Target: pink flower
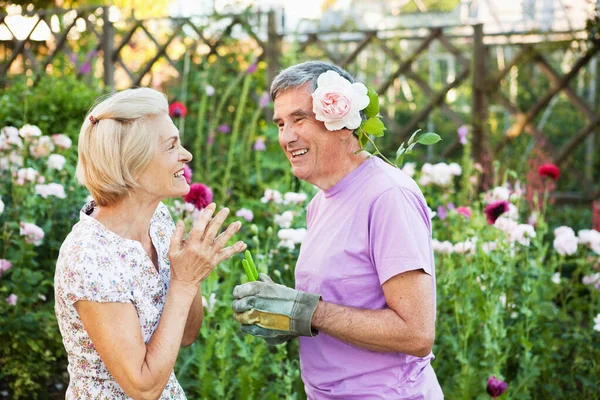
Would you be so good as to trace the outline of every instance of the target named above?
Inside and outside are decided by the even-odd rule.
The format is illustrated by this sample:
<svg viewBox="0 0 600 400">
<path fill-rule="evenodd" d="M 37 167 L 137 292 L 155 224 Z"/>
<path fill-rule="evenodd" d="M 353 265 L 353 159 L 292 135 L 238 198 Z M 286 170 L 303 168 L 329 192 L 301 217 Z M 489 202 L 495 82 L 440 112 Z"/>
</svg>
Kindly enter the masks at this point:
<svg viewBox="0 0 600 400">
<path fill-rule="evenodd" d="M 461 207 L 456 208 L 456 212 L 464 216 L 469 220 L 472 214 L 471 211 L 472 210 L 468 207 L 461 206 Z"/>
<path fill-rule="evenodd" d="M 490 376 L 488 380 L 486 389 L 488 394 L 494 398 L 496 398 L 501 395 L 506 391 L 507 387 L 507 383 L 498 379 L 494 376 Z"/>
<path fill-rule="evenodd" d="M 447 216 L 447 211 L 445 207 L 441 205 L 437 207 L 437 214 L 439 219 L 441 220 L 445 220 Z"/>
<path fill-rule="evenodd" d="M 238 217 L 244 218 L 246 221 L 250 222 L 253 220 L 254 216 L 253 212 L 250 210 L 245 208 L 241 208 L 241 209 L 237 211 L 235 215 Z"/>
<path fill-rule="evenodd" d="M 36 225 L 32 223 L 22 222 L 21 220 L 20 225 L 20 235 L 25 237 L 25 242 L 33 244 L 38 247 L 41 244 L 44 237 L 44 232 L 41 228 Z"/>
<path fill-rule="evenodd" d="M 486 214 L 487 220 L 489 224 L 494 224 L 500 215 L 501 215 L 509 210 L 509 203 L 506 201 L 497 201 L 489 204 L 485 207 L 484 212 Z"/>
<path fill-rule="evenodd" d="M 266 149 L 266 147 L 264 139 L 258 137 L 253 146 L 253 150 L 256 151 L 265 151 Z"/>
<path fill-rule="evenodd" d="M 268 92 L 265 92 L 261 97 L 259 101 L 259 106 L 262 110 L 263 109 L 270 103 L 270 96 Z"/>
<path fill-rule="evenodd" d="M 193 204 L 196 208 L 200 210 L 204 208 L 212 202 L 213 196 L 211 189 L 207 186 L 201 183 L 195 183 L 190 185 L 190 192 L 186 195 L 184 197 L 185 202 Z"/>
<path fill-rule="evenodd" d="M 257 65 L 256 63 L 252 63 L 248 68 L 246 72 L 249 74 L 253 74 L 257 69 Z"/>
<path fill-rule="evenodd" d="M 6 301 L 9 305 L 14 306 L 17 304 L 18 296 L 13 293 L 14 294 L 9 295 L 6 299 Z"/>
<path fill-rule="evenodd" d="M 351 83 L 337 73 L 330 70 L 320 75 L 317 82 L 317 89 L 312 93 L 313 103 L 313 110 L 316 119 L 323 122 L 328 130 L 333 131 L 343 129 L 355 129 L 359 127 L 362 120 L 360 115 L 360 111 L 367 107 L 370 101 L 367 95 L 367 88 L 361 83 Z"/>
<path fill-rule="evenodd" d="M 188 164 L 184 164 L 184 168 L 183 175 L 185 178 L 187 183 L 190 184 L 191 184 L 192 175 L 192 171 Z"/>
<path fill-rule="evenodd" d="M 221 133 L 226 134 L 230 132 L 231 130 L 230 126 L 227 124 L 222 124 L 217 127 L 217 131 Z"/>
<path fill-rule="evenodd" d="M 2 275 L 2 272 L 8 271 L 12 266 L 12 263 L 8 260 L 4 259 L 0 259 L 0 275 Z"/>
<path fill-rule="evenodd" d="M 460 126 L 457 131 L 459 138 L 459 142 L 463 145 L 467 144 L 467 142 L 468 128 L 464 125 Z"/>
<path fill-rule="evenodd" d="M 72 141 L 67 135 L 61 134 L 54 134 L 53 136 L 52 134 L 52 139 L 55 145 L 60 148 L 63 149 L 69 149 L 72 145 Z"/>
</svg>

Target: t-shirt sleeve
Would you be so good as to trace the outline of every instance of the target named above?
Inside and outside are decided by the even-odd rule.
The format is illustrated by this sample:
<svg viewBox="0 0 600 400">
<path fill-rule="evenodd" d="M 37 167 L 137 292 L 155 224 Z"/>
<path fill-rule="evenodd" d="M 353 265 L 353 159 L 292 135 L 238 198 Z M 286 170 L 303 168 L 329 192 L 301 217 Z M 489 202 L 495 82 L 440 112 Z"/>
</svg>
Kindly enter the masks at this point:
<svg viewBox="0 0 600 400">
<path fill-rule="evenodd" d="M 132 302 L 133 297 L 125 270 L 117 268 L 111 256 L 98 252 L 84 250 L 70 253 L 66 258 L 61 275 L 61 282 L 62 290 L 69 304 L 73 304 L 80 300 L 85 300 L 102 303 L 111 302 L 127 303 Z"/>
<path fill-rule="evenodd" d="M 381 194 L 373 203 L 370 211 L 369 222 L 369 247 L 371 260 L 376 267 L 381 285 L 395 275 L 414 270 L 423 269 L 428 275 L 433 275 L 433 257 L 431 247 L 431 225 L 428 210 L 424 200 L 408 189 L 394 187 Z"/>
</svg>

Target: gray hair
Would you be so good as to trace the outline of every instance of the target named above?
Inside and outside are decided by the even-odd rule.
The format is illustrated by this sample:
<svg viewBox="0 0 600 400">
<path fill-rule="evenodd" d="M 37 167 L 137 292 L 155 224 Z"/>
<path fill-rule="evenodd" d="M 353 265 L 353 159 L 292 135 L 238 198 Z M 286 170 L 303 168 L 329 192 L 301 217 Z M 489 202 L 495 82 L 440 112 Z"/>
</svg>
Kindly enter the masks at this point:
<svg viewBox="0 0 600 400">
<path fill-rule="evenodd" d="M 274 79 L 271 85 L 270 92 L 271 99 L 274 101 L 278 94 L 289 89 L 297 88 L 309 82 L 310 93 L 317 89 L 317 81 L 319 76 L 327 71 L 332 70 L 336 72 L 351 83 L 355 82 L 354 78 L 346 71 L 339 67 L 329 63 L 318 61 L 309 61 L 289 67 L 278 74 Z"/>
</svg>

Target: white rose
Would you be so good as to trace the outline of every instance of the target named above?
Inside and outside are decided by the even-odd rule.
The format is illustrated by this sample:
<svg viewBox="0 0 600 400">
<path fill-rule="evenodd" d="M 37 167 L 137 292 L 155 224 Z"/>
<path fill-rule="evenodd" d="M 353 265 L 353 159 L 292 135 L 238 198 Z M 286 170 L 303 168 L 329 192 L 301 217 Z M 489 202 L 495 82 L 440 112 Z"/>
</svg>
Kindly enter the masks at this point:
<svg viewBox="0 0 600 400">
<path fill-rule="evenodd" d="M 41 135 L 41 130 L 36 126 L 27 124 L 22 127 L 19 131 L 20 136 L 27 139 L 29 138 L 42 136 Z"/>
<path fill-rule="evenodd" d="M 68 149 L 71 147 L 72 143 L 71 139 L 66 135 L 62 134 L 55 134 L 51 136 L 53 140 L 55 145 L 62 149 Z"/>
<path fill-rule="evenodd" d="M 64 156 L 57 154 L 51 154 L 48 158 L 47 164 L 49 169 L 51 169 L 62 170 L 66 162 L 66 160 Z"/>
<path fill-rule="evenodd" d="M 575 236 L 571 236 L 567 234 L 563 234 L 556 237 L 553 242 L 553 246 L 556 251 L 561 255 L 574 255 L 577 251 L 578 240 Z"/>
<path fill-rule="evenodd" d="M 317 81 L 317 89 L 312 93 L 313 103 L 313 110 L 316 119 L 323 122 L 328 130 L 332 131 L 339 130 L 344 128 L 353 130 L 359 127 L 362 121 L 360 111 L 366 108 L 369 103 L 368 91 L 365 85 L 361 83 L 351 83 L 334 71 L 330 70 L 320 75 Z"/>
<path fill-rule="evenodd" d="M 402 171 L 407 175 L 410 177 L 413 177 L 415 173 L 416 169 L 416 163 L 414 163 L 408 162 L 410 163 L 406 163 L 402 168 Z"/>
<path fill-rule="evenodd" d="M 573 229 L 567 226 L 563 226 L 556 228 L 554 231 L 555 237 L 557 237 L 565 235 L 574 237 L 575 235 L 575 233 Z"/>
</svg>

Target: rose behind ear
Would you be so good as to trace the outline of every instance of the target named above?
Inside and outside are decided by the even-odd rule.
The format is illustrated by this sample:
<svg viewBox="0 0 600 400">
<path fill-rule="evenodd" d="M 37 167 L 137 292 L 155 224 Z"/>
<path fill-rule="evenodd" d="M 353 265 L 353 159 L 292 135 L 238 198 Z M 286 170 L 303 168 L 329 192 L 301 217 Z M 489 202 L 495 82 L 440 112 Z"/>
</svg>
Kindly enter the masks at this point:
<svg viewBox="0 0 600 400">
<path fill-rule="evenodd" d="M 369 103 L 368 91 L 365 85 L 361 83 L 351 83 L 334 71 L 327 71 L 319 76 L 317 83 L 317 89 L 312 93 L 313 103 L 313 110 L 316 119 L 323 122 L 328 130 L 333 131 L 343 129 L 357 129 L 360 125 L 362 121 L 360 111 L 366 108 Z"/>
</svg>

